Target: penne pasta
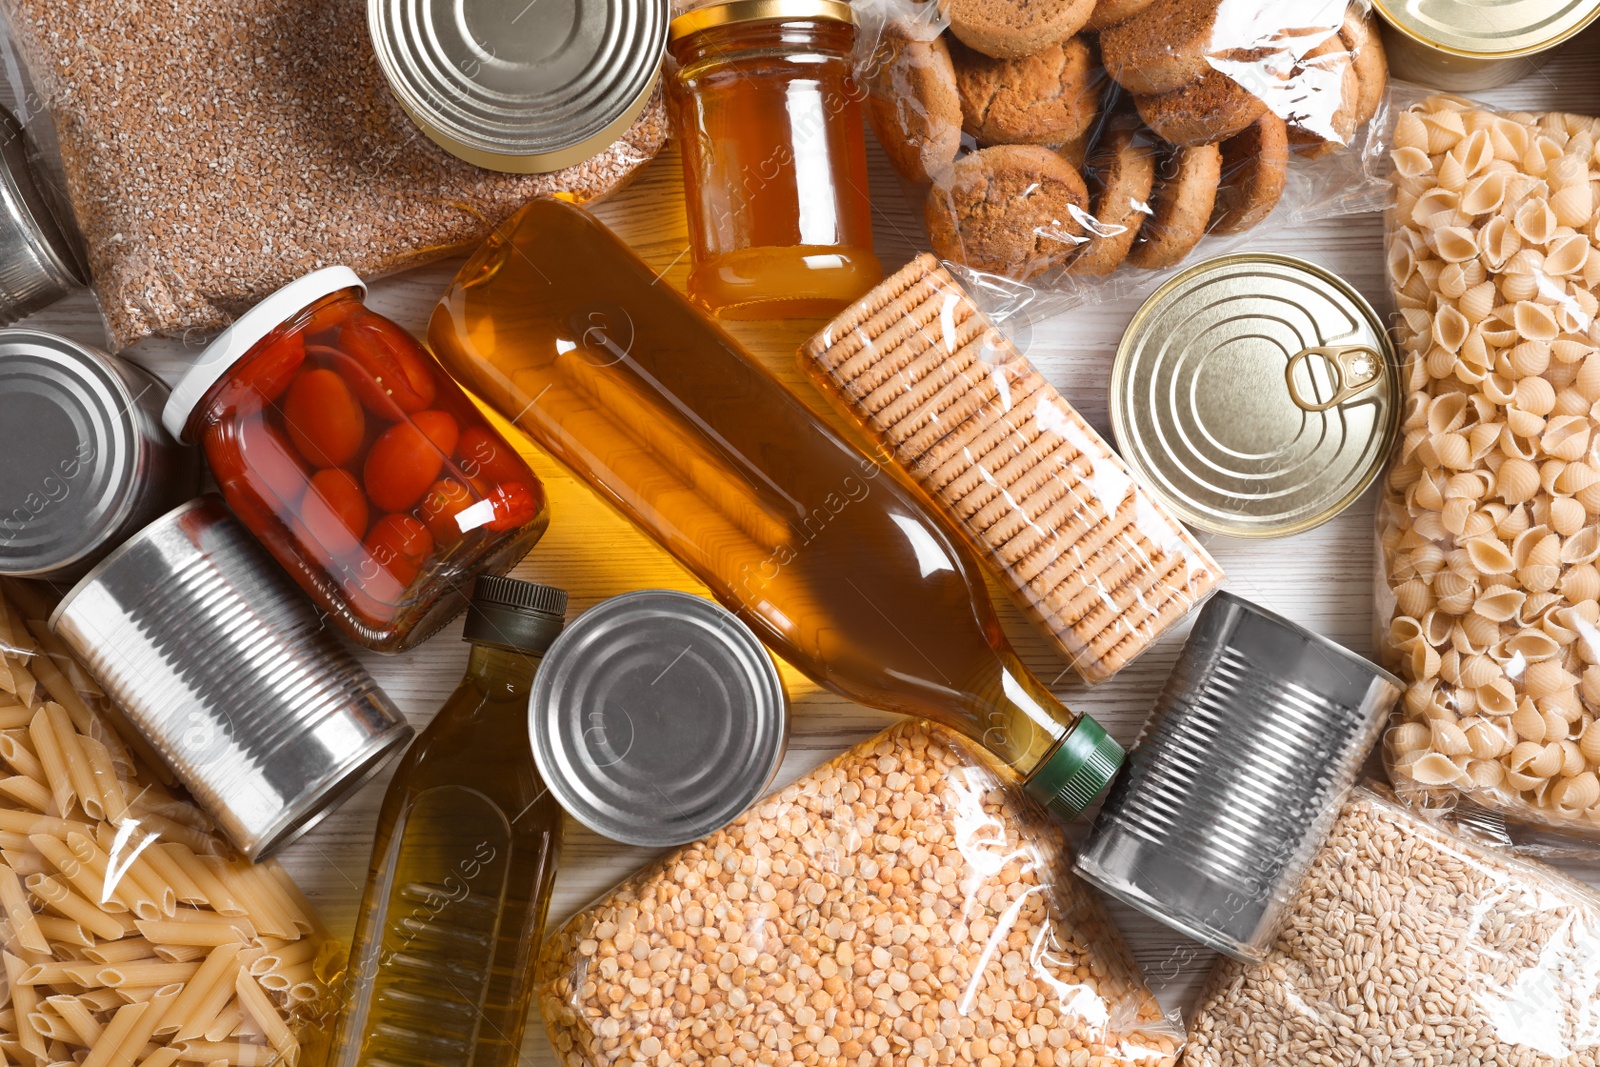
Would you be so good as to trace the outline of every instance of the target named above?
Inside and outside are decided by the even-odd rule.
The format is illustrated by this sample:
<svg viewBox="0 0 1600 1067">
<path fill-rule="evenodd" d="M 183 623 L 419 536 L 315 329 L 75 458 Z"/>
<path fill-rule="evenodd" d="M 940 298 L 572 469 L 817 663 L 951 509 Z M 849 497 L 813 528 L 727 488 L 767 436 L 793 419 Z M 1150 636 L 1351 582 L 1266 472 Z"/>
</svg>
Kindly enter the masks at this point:
<svg viewBox="0 0 1600 1067">
<path fill-rule="evenodd" d="M 79 735 L 65 707 L 58 702 L 51 702 L 43 708 L 51 723 L 52 734 L 62 754 L 69 780 L 83 810 L 91 819 L 98 820 L 105 818 L 105 812 L 87 755 L 83 749 Z"/>
<path fill-rule="evenodd" d="M 172 963 L 154 960 L 138 960 L 101 967 L 96 973 L 96 980 L 108 987 L 160 987 L 173 983 L 188 982 L 195 977 L 202 964 L 194 963 Z"/>
<path fill-rule="evenodd" d="M 150 1007 L 144 1003 L 133 1003 L 119 1008 L 105 1029 L 104 1037 L 84 1059 L 80 1067 L 112 1067 L 119 1062 L 128 1062 L 119 1055 L 130 1046 L 128 1038 Z"/>
<path fill-rule="evenodd" d="M 196 967 L 183 992 L 158 1030 L 158 1034 L 175 1034 L 178 1041 L 192 1040 L 200 1037 L 211 1020 L 233 994 L 233 975 L 237 968 L 238 945 L 224 945 L 213 949 L 204 962 Z M 169 966 L 195 966 L 186 964 Z"/>
<path fill-rule="evenodd" d="M 54 798 L 56 810 L 64 816 L 71 815 L 77 799 L 67 767 L 66 756 L 55 734 L 55 729 L 47 708 L 39 708 L 29 726 L 29 736 L 43 772 L 44 783 L 48 786 Z"/>
<path fill-rule="evenodd" d="M 74 921 L 96 936 L 106 940 L 118 940 L 125 934 L 122 924 L 106 912 L 80 897 L 60 881 L 50 875 L 38 875 L 26 879 L 26 886 L 32 894 L 63 917 Z"/>
<path fill-rule="evenodd" d="M 14 1012 L 13 1024 L 20 1049 L 39 1059 L 47 1057 L 45 1038 L 39 1031 L 31 1018 L 38 1006 L 38 998 L 34 987 L 20 984 L 20 977 L 26 966 L 22 960 L 8 951 L 0 955 L 3 963 L 11 993 L 11 1006 Z"/>
<path fill-rule="evenodd" d="M 10 866 L 0 866 L 0 904 L 4 909 L 16 941 L 24 948 L 34 952 L 49 953 L 49 943 L 41 929 L 28 902 L 25 890 L 15 871 Z"/>
</svg>

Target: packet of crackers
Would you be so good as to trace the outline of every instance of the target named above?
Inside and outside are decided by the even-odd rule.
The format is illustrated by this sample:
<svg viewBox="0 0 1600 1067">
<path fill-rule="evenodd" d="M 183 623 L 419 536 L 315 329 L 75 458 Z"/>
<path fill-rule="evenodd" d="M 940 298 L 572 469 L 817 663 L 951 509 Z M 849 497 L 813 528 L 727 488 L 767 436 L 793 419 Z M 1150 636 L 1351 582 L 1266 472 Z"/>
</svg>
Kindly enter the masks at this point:
<svg viewBox="0 0 1600 1067">
<path fill-rule="evenodd" d="M 1294 4 L 1248 0 L 860 0 L 856 72 L 875 134 L 922 209 L 932 249 L 976 289 L 986 277 L 1029 283 L 1037 296 L 1024 305 L 1029 316 L 1045 317 L 1075 305 L 1128 296 L 1153 285 L 1194 253 L 1223 253 L 1259 229 L 1382 207 L 1381 134 L 1388 116 L 1386 59 L 1367 0 L 1313 0 Z"/>
<path fill-rule="evenodd" d="M 1173 1067 L 1183 1041 L 1181 1025 L 1163 1014 L 1098 898 L 1071 871 L 1072 857 L 1044 810 L 981 747 L 942 727 L 910 718 L 863 742 L 757 804 L 724 829 L 664 856 L 573 916 L 546 940 L 537 967 L 539 1004 L 557 1057 L 565 1067 L 762 1062 L 768 1058 L 818 1067 L 1025 1064 L 1112 1067 Z"/>
<path fill-rule="evenodd" d="M 799 362 L 823 393 L 876 443 L 980 554 L 1022 609 L 1087 683 L 1104 681 L 1132 661 L 1221 584 L 1224 572 L 1194 537 L 1140 486 L 1104 440 L 1023 357 L 934 256 L 924 254 L 887 279 L 801 347 Z"/>
<path fill-rule="evenodd" d="M 1385 743 L 1389 775 L 1402 797 L 1449 806 L 1465 798 L 1518 822 L 1552 829 L 1591 845 L 1600 840 L 1600 255 L 1594 241 L 1600 206 L 1592 176 L 1600 165 L 1600 120 L 1583 115 L 1504 113 L 1459 97 L 1434 96 L 1406 109 L 1396 120 L 1393 144 L 1395 203 L 1388 215 L 1387 273 L 1397 304 L 1406 396 L 1401 431 L 1378 507 L 1380 649 L 1408 687 Z"/>
<path fill-rule="evenodd" d="M 289 875 L 273 860 L 252 865 L 230 848 L 201 809 L 167 785 L 113 727 L 119 717 L 105 695 L 47 626 L 50 604 L 32 585 L 8 578 L 0 582 L 0 838 L 0 959 L 7 991 L 0 1015 L 0 1062 L 27 1067 L 75 1063 L 90 1067 L 166 1067 L 181 1064 L 314 1066 L 326 1062 L 331 983 L 343 969 L 343 954 Z"/>
</svg>

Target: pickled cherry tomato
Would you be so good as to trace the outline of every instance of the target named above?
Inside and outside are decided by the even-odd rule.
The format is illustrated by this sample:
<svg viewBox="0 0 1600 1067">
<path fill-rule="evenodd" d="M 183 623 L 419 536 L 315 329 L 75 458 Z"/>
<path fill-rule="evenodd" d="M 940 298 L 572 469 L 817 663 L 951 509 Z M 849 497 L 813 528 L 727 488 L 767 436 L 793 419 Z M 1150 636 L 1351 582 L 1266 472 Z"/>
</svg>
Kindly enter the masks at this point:
<svg viewBox="0 0 1600 1067">
<path fill-rule="evenodd" d="M 281 433 L 257 415 L 217 424 L 206 438 L 206 450 L 214 475 L 231 503 L 235 494 L 244 487 L 264 498 L 266 502 L 287 509 L 293 508 L 302 497 L 309 481 L 309 472 Z"/>
<path fill-rule="evenodd" d="M 298 334 L 279 338 L 247 365 L 243 380 L 266 402 L 273 402 L 282 397 L 305 360 L 305 347 Z"/>
<path fill-rule="evenodd" d="M 382 317 L 368 314 L 352 316 L 339 330 L 337 347 L 352 356 L 371 379 L 360 384 L 352 383 L 369 409 L 379 412 L 386 403 L 392 403 L 407 413 L 422 411 L 432 403 L 436 393 L 436 382 L 419 350 L 418 343 L 404 329 Z"/>
<path fill-rule="evenodd" d="M 339 327 L 361 306 L 356 300 L 347 297 L 335 300 L 319 308 L 308 317 L 298 333 L 301 337 L 314 339 Z"/>
<path fill-rule="evenodd" d="M 352 461 L 360 451 L 365 431 L 365 416 L 353 393 L 340 376 L 330 370 L 314 369 L 302 373 L 291 385 L 283 404 L 283 417 L 289 436 L 302 456 L 317 467 L 337 467 Z"/>
<path fill-rule="evenodd" d="M 408 422 L 393 425 L 374 442 L 364 463 L 363 482 L 368 496 L 374 505 L 384 511 L 405 511 L 417 503 L 437 477 L 444 463 L 444 457 L 425 433 L 415 425 Z"/>
<path fill-rule="evenodd" d="M 373 561 L 396 580 L 402 587 L 410 584 L 433 549 L 433 539 L 426 527 L 412 516 L 391 514 L 377 519 L 367 536 L 365 546 Z"/>
<path fill-rule="evenodd" d="M 487 525 L 490 530 L 500 532 L 517 529 L 531 521 L 537 516 L 542 504 L 542 496 L 524 481 L 508 481 L 499 484 L 487 495 L 495 517 Z"/>
<path fill-rule="evenodd" d="M 509 445 L 489 428 L 481 426 L 469 426 L 461 431 L 455 453 L 458 464 L 469 477 L 491 483 L 526 481 L 529 473 L 525 463 Z"/>
<path fill-rule="evenodd" d="M 438 410 L 426 410 L 412 415 L 411 419 L 443 456 L 449 456 L 456 448 L 460 433 L 457 422 L 453 416 L 446 412 Z"/>
<path fill-rule="evenodd" d="M 461 513 L 476 503 L 469 490 L 456 479 L 446 478 L 438 481 L 428 488 L 420 510 L 435 543 L 441 546 L 449 546 L 459 539 L 464 532 L 457 518 Z"/>
<path fill-rule="evenodd" d="M 342 554 L 353 548 L 366 532 L 369 512 L 367 499 L 355 477 L 342 469 L 324 469 L 312 476 L 310 489 L 301 503 L 300 517 L 312 536 L 337 554 Z"/>
</svg>

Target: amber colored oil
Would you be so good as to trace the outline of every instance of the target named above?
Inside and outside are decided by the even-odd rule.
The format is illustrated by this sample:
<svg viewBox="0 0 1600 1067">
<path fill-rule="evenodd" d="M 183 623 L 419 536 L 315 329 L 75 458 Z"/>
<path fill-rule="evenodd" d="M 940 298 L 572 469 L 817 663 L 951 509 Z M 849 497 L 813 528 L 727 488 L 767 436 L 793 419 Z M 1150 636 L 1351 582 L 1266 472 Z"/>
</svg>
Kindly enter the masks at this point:
<svg viewBox="0 0 1600 1067">
<path fill-rule="evenodd" d="M 541 937 L 561 839 L 561 809 L 539 780 L 528 739 L 527 699 L 538 656 L 474 644 L 466 676 L 435 719 L 406 754 L 385 796 L 348 972 L 346 1002 L 331 1061 L 337 1067 L 515 1067 L 533 992 L 533 960 Z"/>
<path fill-rule="evenodd" d="M 531 202 L 470 260 L 433 315 L 429 342 L 450 371 L 660 542 L 779 654 L 822 685 L 864 704 L 935 719 L 979 741 L 1024 776 L 1033 772 L 1078 719 L 1020 664 L 1002 633 L 973 557 L 905 484 L 850 445 L 589 214 L 556 200 Z"/>
</svg>

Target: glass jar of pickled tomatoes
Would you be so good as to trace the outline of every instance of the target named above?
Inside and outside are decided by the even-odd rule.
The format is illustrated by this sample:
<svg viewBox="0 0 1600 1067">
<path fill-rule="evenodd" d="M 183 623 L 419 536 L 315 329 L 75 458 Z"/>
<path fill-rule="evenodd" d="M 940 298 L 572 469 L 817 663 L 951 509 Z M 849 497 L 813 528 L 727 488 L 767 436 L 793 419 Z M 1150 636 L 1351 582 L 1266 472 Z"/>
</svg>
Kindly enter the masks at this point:
<svg viewBox="0 0 1600 1067">
<path fill-rule="evenodd" d="M 464 608 L 476 574 L 505 572 L 533 546 L 548 523 L 543 487 L 530 468 L 423 347 L 405 329 L 364 307 L 365 286 L 349 268 L 331 267 L 306 276 L 274 293 L 224 332 L 177 383 L 162 416 L 167 429 L 182 441 L 199 441 L 219 487 L 232 510 L 323 610 L 354 640 L 378 652 L 399 652 L 418 644 Z"/>
<path fill-rule="evenodd" d="M 831 315 L 854 301 L 882 279 L 881 264 L 874 254 L 860 91 L 852 79 L 851 52 L 855 30 L 851 5 L 841 0 L 726 0 L 680 14 L 669 26 L 669 47 L 678 67 L 669 81 L 669 102 L 682 155 L 692 255 L 688 294 L 700 307 L 727 320 Z"/>
</svg>

